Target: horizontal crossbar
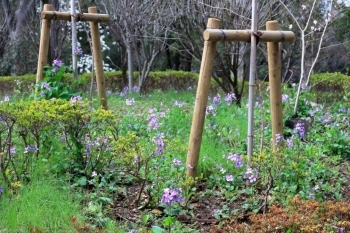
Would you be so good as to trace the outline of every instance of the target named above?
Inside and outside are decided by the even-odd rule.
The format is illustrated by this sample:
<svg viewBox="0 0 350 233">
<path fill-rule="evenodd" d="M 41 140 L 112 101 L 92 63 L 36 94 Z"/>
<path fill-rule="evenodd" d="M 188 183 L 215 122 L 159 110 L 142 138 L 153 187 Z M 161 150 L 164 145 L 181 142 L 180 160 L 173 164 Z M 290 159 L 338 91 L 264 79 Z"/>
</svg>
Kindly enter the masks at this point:
<svg viewBox="0 0 350 233">
<path fill-rule="evenodd" d="M 212 29 L 206 29 L 203 34 L 203 38 L 207 41 L 235 41 L 250 42 L 251 40 L 251 31 L 249 30 L 232 30 Z M 258 31 L 258 32 L 254 34 L 258 37 L 258 41 L 261 42 L 293 42 L 295 38 L 294 32 L 290 31 Z"/>
<path fill-rule="evenodd" d="M 96 14 L 88 13 L 84 13 L 82 14 L 77 14 L 76 16 L 76 20 L 79 21 L 83 21 L 102 22 L 109 22 L 110 20 L 110 18 L 108 14 Z M 70 12 L 47 11 L 42 11 L 41 13 L 41 17 L 42 19 L 55 20 L 60 20 L 71 21 L 71 16 Z"/>
</svg>

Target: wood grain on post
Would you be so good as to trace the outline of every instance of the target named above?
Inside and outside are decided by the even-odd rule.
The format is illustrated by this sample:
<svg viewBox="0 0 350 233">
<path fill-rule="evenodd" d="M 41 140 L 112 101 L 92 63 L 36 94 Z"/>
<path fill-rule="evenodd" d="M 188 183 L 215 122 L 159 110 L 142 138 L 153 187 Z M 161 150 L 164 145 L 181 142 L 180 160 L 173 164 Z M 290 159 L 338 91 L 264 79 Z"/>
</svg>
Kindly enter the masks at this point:
<svg viewBox="0 0 350 233">
<path fill-rule="evenodd" d="M 250 42 L 251 40 L 251 34 L 249 30 L 230 30 L 212 29 L 208 29 L 204 31 L 203 36 L 205 40 L 210 41 L 237 41 Z M 295 37 L 294 33 L 291 31 L 269 31 L 259 30 L 257 34 L 259 35 L 259 42 L 290 42 L 294 41 Z"/>
<path fill-rule="evenodd" d="M 191 132 L 189 140 L 189 145 L 186 164 L 187 172 L 186 171 L 187 176 L 195 177 L 197 172 L 199 156 L 203 130 L 206 111 L 207 100 L 209 95 L 210 81 L 212 74 L 214 59 L 216 51 L 216 41 L 205 41 L 200 70 L 196 98 L 191 129 Z M 208 18 L 207 28 L 219 28 L 220 20 L 212 18 Z"/>
<path fill-rule="evenodd" d="M 271 116 L 272 124 L 272 133 L 273 151 L 277 151 L 276 135 L 278 134 L 283 135 L 283 126 L 282 107 L 282 103 L 281 80 L 281 53 L 278 42 L 267 42 L 268 58 L 269 77 L 270 93 Z M 268 21 L 266 24 L 266 30 L 278 30 L 278 25 L 277 21 Z"/>
<path fill-rule="evenodd" d="M 51 20 L 47 19 L 43 19 L 42 22 L 40 39 L 39 52 L 37 70 L 36 82 L 40 82 L 43 78 L 43 69 L 47 64 L 49 48 L 50 30 L 51 24 Z M 47 11 L 52 11 L 54 7 L 50 4 L 45 4 L 44 6 L 44 10 Z"/>
<path fill-rule="evenodd" d="M 91 32 L 92 41 L 93 53 L 94 64 L 95 64 L 96 79 L 98 94 L 101 106 L 106 110 L 108 109 L 107 100 L 106 90 L 105 85 L 105 80 L 103 68 L 103 60 L 101 47 L 100 38 L 99 26 L 98 22 L 90 22 Z M 89 13 L 96 14 L 97 12 L 97 8 L 95 7 L 89 7 L 88 10 Z"/>
<path fill-rule="evenodd" d="M 110 18 L 108 14 L 98 14 L 84 13 L 82 14 L 78 14 L 76 18 L 76 21 L 80 21 L 99 22 L 109 22 L 110 20 Z M 48 11 L 45 10 L 41 12 L 41 17 L 42 19 L 59 20 L 71 21 L 71 14 L 70 12 L 66 12 Z"/>
</svg>

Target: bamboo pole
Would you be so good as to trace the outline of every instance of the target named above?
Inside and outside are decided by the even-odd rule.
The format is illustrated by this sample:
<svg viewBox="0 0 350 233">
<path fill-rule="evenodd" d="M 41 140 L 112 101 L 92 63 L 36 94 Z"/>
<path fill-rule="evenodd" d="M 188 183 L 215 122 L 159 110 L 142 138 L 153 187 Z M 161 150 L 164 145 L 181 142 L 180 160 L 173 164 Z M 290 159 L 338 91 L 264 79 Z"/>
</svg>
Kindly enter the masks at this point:
<svg viewBox="0 0 350 233">
<path fill-rule="evenodd" d="M 205 40 L 200 71 L 197 91 L 192 123 L 190 136 L 189 141 L 189 145 L 186 163 L 187 169 L 187 176 L 195 177 L 197 172 L 199 156 L 200 149 L 205 118 L 207 101 L 209 94 L 210 81 L 212 74 L 213 67 L 216 50 L 216 42 L 206 41 Z M 219 28 L 220 20 L 212 18 L 208 18 L 207 28 Z"/>
<path fill-rule="evenodd" d="M 77 79 L 78 74 L 77 69 L 77 56 L 76 52 L 77 48 L 77 34 L 76 21 L 76 17 L 75 0 L 71 0 L 71 29 L 72 47 L 71 49 L 72 53 L 72 61 L 73 75 L 74 79 Z"/>
<path fill-rule="evenodd" d="M 99 27 L 98 22 L 90 22 L 93 51 L 93 56 L 95 65 L 96 77 L 97 86 L 99 98 L 102 107 L 107 110 L 108 109 L 107 102 L 107 98 L 105 86 L 105 80 L 103 68 L 103 61 L 101 48 L 100 37 Z M 97 14 L 97 8 L 95 7 L 88 7 L 88 12 L 93 14 Z"/>
<path fill-rule="evenodd" d="M 47 64 L 49 48 L 50 30 L 51 24 L 51 20 L 49 19 L 43 19 L 42 22 L 40 40 L 39 52 L 37 70 L 36 82 L 40 82 L 43 78 L 43 67 Z M 54 7 L 50 4 L 45 4 L 44 7 L 44 11 L 52 11 Z"/>
<path fill-rule="evenodd" d="M 208 29 L 204 31 L 203 36 L 205 40 L 210 41 L 238 41 L 251 42 L 251 32 L 247 30 L 230 30 L 212 29 Z M 290 42 L 294 41 L 295 37 L 294 33 L 291 31 L 268 31 L 260 30 L 258 31 L 259 37 L 259 42 Z"/>
<path fill-rule="evenodd" d="M 85 13 L 83 14 L 77 14 L 76 17 L 76 21 L 80 21 L 99 22 L 109 22 L 110 20 L 110 18 L 108 14 L 97 14 Z M 41 11 L 41 18 L 44 19 L 55 20 L 59 20 L 70 21 L 71 19 L 71 13 L 69 12 L 48 11 L 46 11 L 45 9 L 42 13 Z"/>
<path fill-rule="evenodd" d="M 277 134 L 283 134 L 282 105 L 281 78 L 281 54 L 278 42 L 267 42 L 268 58 L 269 79 L 270 91 L 270 103 L 271 113 L 272 129 L 272 133 L 273 151 L 276 152 L 278 147 L 276 137 Z M 266 21 L 266 30 L 278 30 L 278 25 L 277 21 Z"/>
<path fill-rule="evenodd" d="M 256 59 L 257 49 L 257 37 L 252 33 L 251 36 L 251 45 L 250 62 L 249 85 L 248 108 L 248 115 L 247 150 L 247 159 L 248 167 L 252 166 L 251 165 L 252 157 L 253 153 L 254 131 L 254 113 L 255 99 L 254 95 L 256 72 L 257 63 Z M 251 31 L 253 32 L 257 32 L 258 20 L 258 5 L 257 7 L 258 1 L 256 0 L 252 0 L 252 14 Z"/>
</svg>

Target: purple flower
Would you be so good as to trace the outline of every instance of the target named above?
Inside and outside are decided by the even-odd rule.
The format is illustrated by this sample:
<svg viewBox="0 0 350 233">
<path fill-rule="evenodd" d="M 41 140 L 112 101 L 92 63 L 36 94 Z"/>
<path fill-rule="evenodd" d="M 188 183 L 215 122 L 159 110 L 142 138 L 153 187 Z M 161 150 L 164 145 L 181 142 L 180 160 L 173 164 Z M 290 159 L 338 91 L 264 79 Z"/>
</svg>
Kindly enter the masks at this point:
<svg viewBox="0 0 350 233">
<path fill-rule="evenodd" d="M 227 158 L 227 159 L 232 161 L 236 163 L 236 167 L 238 168 L 243 166 L 243 162 L 242 158 L 240 154 L 235 154 L 229 153 L 229 154 Z"/>
<path fill-rule="evenodd" d="M 304 123 L 300 122 L 298 122 L 295 126 L 294 128 L 294 132 L 297 133 L 299 133 L 300 137 L 304 137 L 305 135 L 305 128 Z"/>
<path fill-rule="evenodd" d="M 161 201 L 162 203 L 169 204 L 171 205 L 174 201 L 175 202 L 181 203 L 183 199 L 182 194 L 181 196 L 182 190 L 181 188 L 175 189 L 165 188 L 164 191 Z"/>
<path fill-rule="evenodd" d="M 4 187 L 0 186 L 0 195 L 3 191 L 3 188 Z"/>
<path fill-rule="evenodd" d="M 283 104 L 285 101 L 286 103 L 289 97 L 287 94 L 282 94 L 282 100 Z"/>
<path fill-rule="evenodd" d="M 225 176 L 226 180 L 226 181 L 231 182 L 229 181 L 233 181 L 233 175 L 227 175 Z"/>
<path fill-rule="evenodd" d="M 314 199 L 315 197 L 314 193 L 310 193 L 309 195 L 309 199 Z"/>
<path fill-rule="evenodd" d="M 14 146 L 10 148 L 10 154 L 11 156 L 16 153 L 16 147 Z"/>
<path fill-rule="evenodd" d="M 34 153 L 39 149 L 35 146 L 27 145 L 25 148 L 24 153 Z"/>
<path fill-rule="evenodd" d="M 157 151 L 158 155 L 164 154 L 163 153 L 164 144 L 163 137 L 164 139 L 164 134 L 160 133 L 162 134 L 159 134 L 154 137 L 153 137 L 152 141 L 156 144 L 157 148 Z"/>
<path fill-rule="evenodd" d="M 219 94 L 217 94 L 217 95 L 213 97 L 213 104 L 216 105 L 220 104 L 221 102 L 221 98 Z"/>
<path fill-rule="evenodd" d="M 125 92 L 121 92 L 120 95 L 120 97 L 125 97 Z"/>
<path fill-rule="evenodd" d="M 180 108 L 182 108 L 184 104 L 182 101 L 175 101 L 174 106 L 176 106 Z"/>
<path fill-rule="evenodd" d="M 74 48 L 74 54 L 80 56 L 80 57 L 84 56 L 83 52 L 80 48 L 76 48 L 75 50 Z"/>
<path fill-rule="evenodd" d="M 294 143 L 292 139 L 287 139 L 287 146 L 291 148 L 292 147 L 294 146 Z"/>
<path fill-rule="evenodd" d="M 251 183 L 253 183 L 257 180 L 256 176 L 256 172 L 257 173 L 255 169 L 250 168 L 249 167 L 243 176 L 245 179 L 249 179 L 250 184 Z"/>
<path fill-rule="evenodd" d="M 173 161 L 172 161 L 174 165 L 178 165 L 178 166 L 182 165 L 182 161 L 181 160 L 176 158 L 177 159 L 173 159 Z"/>
<path fill-rule="evenodd" d="M 225 100 L 228 107 L 229 106 L 233 103 L 232 102 L 237 100 L 237 99 L 234 93 L 231 92 L 229 93 L 225 96 Z"/>
<path fill-rule="evenodd" d="M 208 107 L 207 105 L 206 112 L 207 115 L 211 115 L 216 116 L 216 109 L 211 105 L 209 105 Z"/>
<path fill-rule="evenodd" d="M 281 142 L 285 140 L 284 139 L 283 135 L 282 135 L 278 133 L 278 134 L 275 135 L 276 141 L 276 145 Z"/>
<path fill-rule="evenodd" d="M 44 98 L 43 97 L 45 96 L 45 92 L 43 91 L 40 92 L 40 97 Z"/>
<path fill-rule="evenodd" d="M 134 98 L 130 98 L 132 99 L 126 99 L 126 105 L 130 106 L 135 105 L 135 103 Z"/>
<path fill-rule="evenodd" d="M 139 92 L 139 87 L 138 86 L 134 86 L 133 89 L 134 92 Z"/>
<path fill-rule="evenodd" d="M 49 83 L 45 82 L 43 82 L 41 86 L 41 89 L 45 89 L 49 91 L 51 91 L 51 89 Z"/>
<path fill-rule="evenodd" d="M 5 103 L 6 102 L 9 102 L 10 101 L 9 96 L 6 95 L 4 98 Z"/>
<path fill-rule="evenodd" d="M 61 60 L 57 59 L 54 60 L 52 65 L 55 66 L 61 67 L 63 63 L 62 62 Z"/>
<path fill-rule="evenodd" d="M 81 101 L 82 99 L 82 97 L 80 96 L 73 96 L 75 97 L 71 97 L 70 102 L 71 105 L 74 105 L 77 101 Z"/>
</svg>

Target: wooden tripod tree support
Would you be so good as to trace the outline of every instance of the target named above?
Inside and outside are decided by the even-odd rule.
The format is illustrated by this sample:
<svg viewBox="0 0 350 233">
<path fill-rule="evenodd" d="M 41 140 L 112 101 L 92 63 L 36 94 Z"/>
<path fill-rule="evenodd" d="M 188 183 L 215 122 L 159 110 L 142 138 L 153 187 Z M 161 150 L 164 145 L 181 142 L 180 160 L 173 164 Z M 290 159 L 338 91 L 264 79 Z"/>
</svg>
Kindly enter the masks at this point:
<svg viewBox="0 0 350 233">
<path fill-rule="evenodd" d="M 205 41 L 200 71 L 195 104 L 189 141 L 189 145 L 186 163 L 187 169 L 187 176 L 195 177 L 197 172 L 199 156 L 205 117 L 207 101 L 209 95 L 210 81 L 212 74 L 217 41 L 241 41 L 250 42 L 251 38 L 251 32 L 248 30 L 223 30 L 219 29 L 220 20 L 212 18 L 208 18 L 207 29 L 204 31 L 203 36 Z M 277 27 L 266 31 L 259 31 L 254 33 L 258 38 L 260 42 L 269 42 L 268 60 L 270 69 L 269 74 L 275 75 L 269 80 L 273 79 L 274 81 L 270 83 L 270 91 L 276 94 L 270 98 L 277 98 L 273 100 L 274 106 L 281 105 L 281 84 L 280 86 L 281 58 L 278 46 L 278 42 L 292 42 L 295 37 L 293 32 L 287 31 L 272 31 L 277 29 Z M 280 117 L 280 119 L 272 118 L 273 121 L 282 122 L 282 108 L 274 108 L 273 112 L 281 111 L 276 116 Z M 273 128 L 277 125 L 281 125 L 282 124 L 272 122 Z M 282 132 L 280 127 L 273 132 Z M 274 25 L 276 21 L 266 23 Z M 270 45 L 277 45 L 278 50 Z M 279 78 L 279 82 L 274 80 Z M 279 88 L 279 92 L 275 90 Z M 275 59 L 270 59 L 271 56 Z M 273 104 L 271 102 L 271 109 Z"/>
<path fill-rule="evenodd" d="M 89 7 L 88 11 L 89 13 L 80 14 L 76 15 L 77 21 L 88 21 L 90 22 L 93 50 L 93 57 L 95 65 L 96 75 L 96 80 L 99 98 L 101 106 L 105 109 L 108 109 L 107 100 L 106 90 L 105 85 L 105 79 L 103 69 L 102 52 L 100 40 L 100 35 L 98 25 L 101 22 L 109 22 L 109 15 L 105 14 L 97 14 L 97 7 Z M 53 11 L 53 6 L 50 4 L 45 4 L 44 9 L 41 14 L 42 23 L 39 52 L 37 71 L 36 82 L 42 81 L 43 77 L 43 67 L 47 65 L 49 46 L 50 29 L 51 25 L 51 20 L 62 20 L 69 21 L 71 20 L 71 16 L 70 12 L 59 12 Z"/>
</svg>

